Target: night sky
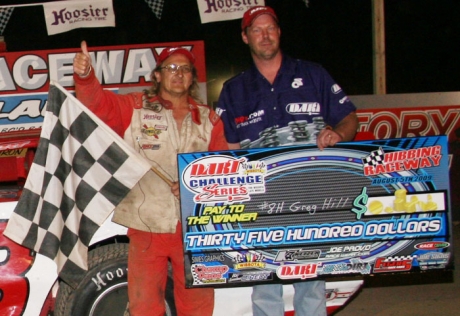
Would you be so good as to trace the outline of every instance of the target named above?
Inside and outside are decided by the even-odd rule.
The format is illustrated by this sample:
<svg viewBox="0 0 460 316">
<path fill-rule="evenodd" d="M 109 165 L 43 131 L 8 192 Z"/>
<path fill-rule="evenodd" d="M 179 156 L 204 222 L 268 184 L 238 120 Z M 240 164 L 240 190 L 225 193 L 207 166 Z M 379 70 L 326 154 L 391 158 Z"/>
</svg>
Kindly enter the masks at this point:
<svg viewBox="0 0 460 316">
<path fill-rule="evenodd" d="M 16 8 L 3 34 L 9 51 L 23 51 L 78 47 L 83 39 L 91 46 L 119 45 L 177 41 L 201 40 L 205 42 L 208 89 L 208 104 L 216 101 L 223 81 L 249 67 L 251 60 L 248 48 L 241 40 L 239 20 L 201 24 L 196 0 L 166 0 L 161 20 L 157 19 L 144 0 L 113 0 L 117 26 L 113 28 L 83 28 L 51 36 L 47 35 L 42 6 Z M 293 57 L 306 59 L 322 64 L 349 95 L 373 94 L 372 47 L 372 15 L 371 0 L 310 0 L 308 8 L 303 0 L 266 0 L 266 4 L 272 6 L 279 16 L 282 33 L 282 50 Z M 460 0 L 385 0 L 386 34 L 387 93 L 404 93 L 460 91 Z M 2 0 L 0 4 L 43 2 L 47 1 Z"/>
</svg>

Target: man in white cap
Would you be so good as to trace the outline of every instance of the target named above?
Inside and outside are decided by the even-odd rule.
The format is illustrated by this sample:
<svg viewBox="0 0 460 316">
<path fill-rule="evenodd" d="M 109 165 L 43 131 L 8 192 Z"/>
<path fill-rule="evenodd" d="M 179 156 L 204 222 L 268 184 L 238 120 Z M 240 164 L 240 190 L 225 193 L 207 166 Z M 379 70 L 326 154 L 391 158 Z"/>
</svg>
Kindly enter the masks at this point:
<svg viewBox="0 0 460 316">
<path fill-rule="evenodd" d="M 194 289 L 185 289 L 185 283 L 182 230 L 180 219 L 179 191 L 176 154 L 186 152 L 224 150 L 228 148 L 223 133 L 222 122 L 215 112 L 205 105 L 199 104 L 197 74 L 194 66 L 195 57 L 189 50 L 179 47 L 165 48 L 157 58 L 157 65 L 151 75 L 152 87 L 146 91 L 121 95 L 102 88 L 93 71 L 86 43 L 82 42 L 82 51 L 76 54 L 73 65 L 76 93 L 77 98 L 111 127 L 159 171 L 162 175 L 152 172 L 147 173 L 116 208 L 113 221 L 128 227 L 128 236 L 130 240 L 128 260 L 128 284 L 129 312 L 131 316 L 163 316 L 165 312 L 165 290 L 168 273 L 168 261 L 172 262 L 175 305 L 178 315 L 201 316 L 206 315 L 211 316 L 214 308 L 214 292 L 212 288 Z"/>
<path fill-rule="evenodd" d="M 308 141 L 315 142 L 320 150 L 342 141 L 349 141 L 353 139 L 358 127 L 358 122 L 354 106 L 339 86 L 321 66 L 311 62 L 294 59 L 282 53 L 279 46 L 281 30 L 278 24 L 278 17 L 272 8 L 265 6 L 256 6 L 246 11 L 242 20 L 242 39 L 249 47 L 254 64 L 251 68 L 225 82 L 219 100 L 216 111 L 221 115 L 230 149 L 291 145 Z M 294 306 L 296 316 L 326 316 L 325 282 L 321 280 L 315 281 L 301 281 L 293 284 L 295 289 Z M 254 316 L 284 316 L 284 304 L 281 284 L 254 285 L 252 297 Z M 297 126 L 297 130 L 306 124 L 316 124 L 319 134 L 307 134 L 288 138 L 289 143 L 281 137 L 277 137 L 275 130 Z M 267 138 L 269 131 L 271 136 Z"/>
</svg>

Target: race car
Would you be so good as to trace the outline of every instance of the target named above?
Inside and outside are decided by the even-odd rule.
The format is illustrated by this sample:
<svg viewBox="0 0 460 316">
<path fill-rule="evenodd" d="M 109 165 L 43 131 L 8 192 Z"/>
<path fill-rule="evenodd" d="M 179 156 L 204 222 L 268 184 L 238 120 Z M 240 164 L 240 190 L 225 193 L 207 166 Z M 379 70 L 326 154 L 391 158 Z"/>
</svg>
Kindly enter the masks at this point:
<svg viewBox="0 0 460 316">
<path fill-rule="evenodd" d="M 88 256 L 88 271 L 75 289 L 71 287 L 59 279 L 56 265 L 53 260 L 19 245 L 7 238 L 3 233 L 20 197 L 40 139 L 40 129 L 0 133 L 0 316 L 41 316 L 52 315 L 56 316 L 73 315 L 84 316 L 99 315 L 124 316 L 128 301 L 127 290 L 127 260 L 129 240 L 126 235 L 127 228 L 114 223 L 109 217 L 92 238 Z M 238 315 L 247 316 L 252 315 L 251 302 L 252 287 L 216 288 L 214 316 Z M 358 280 L 326 282 L 326 292 L 328 315 L 332 314 L 343 306 L 362 286 L 362 280 Z M 293 300 L 294 291 L 292 286 L 284 285 L 285 315 L 294 315 Z M 172 281 L 169 277 L 166 291 L 167 315 L 176 315 L 172 287 Z"/>
</svg>

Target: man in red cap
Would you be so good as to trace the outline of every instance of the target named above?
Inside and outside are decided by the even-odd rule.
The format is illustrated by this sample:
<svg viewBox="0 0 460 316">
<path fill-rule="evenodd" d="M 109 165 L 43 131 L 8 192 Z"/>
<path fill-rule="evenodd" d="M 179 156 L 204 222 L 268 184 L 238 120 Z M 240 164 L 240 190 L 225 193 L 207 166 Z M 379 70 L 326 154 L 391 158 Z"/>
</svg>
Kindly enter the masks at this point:
<svg viewBox="0 0 460 316">
<path fill-rule="evenodd" d="M 194 289 L 185 289 L 185 282 L 182 231 L 180 217 L 179 191 L 176 154 L 186 152 L 224 150 L 228 148 L 223 132 L 223 125 L 218 116 L 207 106 L 200 104 L 196 70 L 194 66 L 195 58 L 191 52 L 181 47 L 165 48 L 158 57 L 157 64 L 151 75 L 152 83 L 150 89 L 140 92 L 121 95 L 103 89 L 94 74 L 86 43 L 82 42 L 82 51 L 76 54 L 73 65 L 76 93 L 77 98 L 118 133 L 121 137 L 150 162 L 159 173 L 148 172 L 116 208 L 113 221 L 128 227 L 128 236 L 130 240 L 128 260 L 128 284 L 129 312 L 131 316 L 163 316 L 165 312 L 165 290 L 168 273 L 168 260 L 172 263 L 175 305 L 178 315 L 199 316 L 212 315 L 214 306 L 214 292 L 212 288 Z"/>
<path fill-rule="evenodd" d="M 272 8 L 265 6 L 255 6 L 245 12 L 242 21 L 242 39 L 249 47 L 254 64 L 251 68 L 225 82 L 219 98 L 216 112 L 220 114 L 224 124 L 226 138 L 231 149 L 291 145 L 316 144 L 321 151 L 326 147 L 333 146 L 338 142 L 352 140 L 358 127 L 358 122 L 354 106 L 339 86 L 321 66 L 311 62 L 294 59 L 282 53 L 279 46 L 281 32 L 276 14 Z M 303 281 L 295 283 L 294 307 L 296 316 L 326 316 L 325 281 Z M 284 316 L 284 304 L 281 284 L 254 285 L 252 297 L 254 316 Z M 291 132 L 290 137 L 282 137 L 286 130 Z"/>
</svg>

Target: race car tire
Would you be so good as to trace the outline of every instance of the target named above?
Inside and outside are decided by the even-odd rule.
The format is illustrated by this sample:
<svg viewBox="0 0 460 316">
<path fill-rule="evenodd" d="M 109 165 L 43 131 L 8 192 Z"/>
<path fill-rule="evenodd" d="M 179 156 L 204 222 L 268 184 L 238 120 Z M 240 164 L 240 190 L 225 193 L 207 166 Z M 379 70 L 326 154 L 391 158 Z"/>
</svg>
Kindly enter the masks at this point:
<svg viewBox="0 0 460 316">
<path fill-rule="evenodd" d="M 127 266 L 128 244 L 124 243 L 113 244 L 105 245 L 88 252 L 88 271 L 75 290 L 65 283 L 61 281 L 57 295 L 54 313 L 55 316 L 125 316 L 129 315 L 126 311 L 128 301 L 127 290 Z M 176 314 L 174 303 L 172 278 L 168 277 L 167 287 L 165 295 L 167 316 L 175 316 Z"/>
</svg>

